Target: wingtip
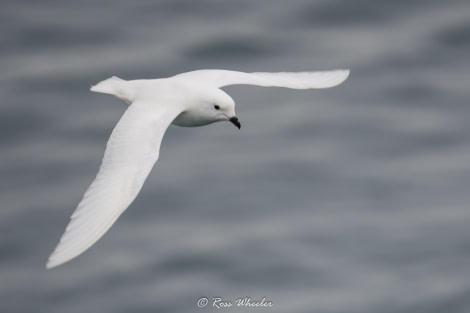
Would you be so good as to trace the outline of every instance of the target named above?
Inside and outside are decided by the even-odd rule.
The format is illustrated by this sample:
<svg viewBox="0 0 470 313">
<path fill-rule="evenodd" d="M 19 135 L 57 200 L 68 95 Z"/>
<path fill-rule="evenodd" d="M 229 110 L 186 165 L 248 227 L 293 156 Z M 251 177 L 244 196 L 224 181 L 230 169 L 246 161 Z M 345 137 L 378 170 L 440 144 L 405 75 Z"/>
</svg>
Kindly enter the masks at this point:
<svg viewBox="0 0 470 313">
<path fill-rule="evenodd" d="M 59 258 L 61 257 L 55 258 L 54 253 L 49 257 L 45 267 L 47 269 L 52 269 L 56 267 L 60 266 L 72 260 L 75 257 L 69 258 Z"/>
<path fill-rule="evenodd" d="M 67 261 L 59 262 L 54 258 L 55 252 L 55 250 L 49 257 L 46 263 L 46 269 L 51 269 L 56 267 L 66 262 Z"/>
<path fill-rule="evenodd" d="M 338 69 L 337 72 L 339 72 L 341 75 L 342 77 L 343 75 L 344 79 L 347 79 L 350 74 L 350 69 Z"/>
<path fill-rule="evenodd" d="M 49 259 L 46 264 L 45 267 L 47 269 L 51 269 L 59 265 L 57 264 L 55 264 Z"/>
<path fill-rule="evenodd" d="M 342 84 L 343 82 L 347 80 L 350 75 L 350 69 L 339 69 L 335 71 L 338 73 L 337 78 L 336 85 Z"/>
<path fill-rule="evenodd" d="M 46 269 L 51 269 L 57 267 L 66 263 L 70 261 L 78 255 L 70 254 L 64 254 L 63 248 L 60 241 L 58 245 L 50 255 L 46 263 Z"/>
</svg>

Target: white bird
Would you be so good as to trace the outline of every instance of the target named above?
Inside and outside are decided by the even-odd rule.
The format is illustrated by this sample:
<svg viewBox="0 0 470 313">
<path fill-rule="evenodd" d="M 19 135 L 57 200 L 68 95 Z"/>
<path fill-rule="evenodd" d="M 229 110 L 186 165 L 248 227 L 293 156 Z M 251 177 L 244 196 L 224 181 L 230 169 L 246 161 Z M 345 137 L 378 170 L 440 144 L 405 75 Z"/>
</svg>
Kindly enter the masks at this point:
<svg viewBox="0 0 470 313">
<path fill-rule="evenodd" d="M 197 70 L 162 79 L 123 80 L 117 77 L 111 77 L 91 87 L 91 91 L 113 95 L 129 104 L 129 106 L 113 130 L 107 144 L 102 163 L 94 180 L 88 188 L 73 214 L 57 246 L 49 258 L 46 267 L 52 268 L 69 261 L 82 253 L 99 240 L 137 196 L 157 159 L 163 135 L 170 124 L 189 127 L 200 126 L 220 121 L 229 121 L 240 129 L 240 123 L 235 113 L 235 104 L 233 99 L 219 88 L 226 86 L 243 84 L 270 87 L 282 87 L 296 89 L 330 88 L 340 84 L 349 76 L 349 70 L 341 70 L 291 73 L 292 72 L 269 73 L 261 72 L 251 73 L 223 70 Z"/>
</svg>

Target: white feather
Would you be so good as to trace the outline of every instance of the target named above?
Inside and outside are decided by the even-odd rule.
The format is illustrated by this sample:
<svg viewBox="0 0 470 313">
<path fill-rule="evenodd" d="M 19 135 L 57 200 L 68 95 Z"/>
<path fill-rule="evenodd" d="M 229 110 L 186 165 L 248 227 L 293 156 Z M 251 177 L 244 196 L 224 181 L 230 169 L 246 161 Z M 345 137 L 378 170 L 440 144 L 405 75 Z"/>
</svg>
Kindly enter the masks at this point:
<svg viewBox="0 0 470 313">
<path fill-rule="evenodd" d="M 342 70 L 321 71 L 307 72 L 280 72 L 276 73 L 260 72 L 249 73 L 225 70 L 200 70 L 179 74 L 173 77 L 178 78 L 200 81 L 210 84 L 218 88 L 230 85 L 254 85 L 266 87 L 281 87 L 295 89 L 317 89 L 334 87 L 346 80 L 351 71 L 344 69 Z"/>
<path fill-rule="evenodd" d="M 131 104 L 114 129 L 108 141 L 102 163 L 95 179 L 84 194 L 56 248 L 49 258 L 46 267 L 51 268 L 67 262 L 82 253 L 96 242 L 113 224 L 122 213 L 133 201 L 141 189 L 144 182 L 158 158 L 161 142 L 166 129 L 175 120 L 176 125 L 189 126 L 198 126 L 223 120 L 237 121 L 233 99 L 219 88 L 225 86 L 239 84 L 293 88 L 293 89 L 328 88 L 338 85 L 348 77 L 350 70 L 341 70 L 318 72 L 280 73 L 249 73 L 221 70 L 201 70 L 181 74 L 165 79 L 127 81 L 114 77 L 105 80 L 92 87 L 92 91 L 110 94 Z"/>
<path fill-rule="evenodd" d="M 133 201 L 141 189 L 144 182 L 157 159 L 162 138 L 167 128 L 180 111 L 177 107 L 168 106 L 165 111 L 147 102 L 135 102 L 129 107 L 115 127 L 109 139 L 98 174 L 84 195 L 73 215 L 58 245 L 48 260 L 46 267 L 51 268 L 66 262 L 80 254 L 96 242 L 108 230 L 121 214 Z"/>
</svg>

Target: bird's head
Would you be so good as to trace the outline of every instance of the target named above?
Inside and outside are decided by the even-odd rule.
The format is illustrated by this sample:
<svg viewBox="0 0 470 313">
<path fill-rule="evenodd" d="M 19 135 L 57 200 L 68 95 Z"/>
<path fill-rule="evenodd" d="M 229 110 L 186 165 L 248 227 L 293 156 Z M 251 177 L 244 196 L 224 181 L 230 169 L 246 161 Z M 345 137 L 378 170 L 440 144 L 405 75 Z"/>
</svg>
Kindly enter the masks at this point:
<svg viewBox="0 0 470 313">
<path fill-rule="evenodd" d="M 221 121 L 229 121 L 235 125 L 236 127 L 240 129 L 241 125 L 235 112 L 235 102 L 227 93 L 217 88 L 211 88 L 207 90 L 202 87 L 193 93 L 198 95 L 193 97 L 187 107 L 173 122 L 173 124 L 192 127 L 197 126 L 201 126 Z"/>
<path fill-rule="evenodd" d="M 235 112 L 235 104 L 233 99 L 224 92 L 215 97 L 211 101 L 206 104 L 207 108 L 206 107 L 206 112 L 213 117 L 214 121 L 229 121 L 235 125 L 236 127 L 240 129 L 241 125 Z"/>
</svg>

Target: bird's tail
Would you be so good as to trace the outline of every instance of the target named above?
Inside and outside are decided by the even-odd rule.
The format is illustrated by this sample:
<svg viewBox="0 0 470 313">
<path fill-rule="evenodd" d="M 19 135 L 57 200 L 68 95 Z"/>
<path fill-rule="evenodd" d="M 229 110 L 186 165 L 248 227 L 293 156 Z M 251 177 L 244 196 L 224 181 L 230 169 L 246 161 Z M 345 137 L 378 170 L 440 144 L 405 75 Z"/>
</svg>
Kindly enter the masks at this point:
<svg viewBox="0 0 470 313">
<path fill-rule="evenodd" d="M 124 101 L 129 104 L 133 102 L 132 88 L 128 84 L 129 82 L 120 78 L 116 76 L 113 76 L 100 82 L 93 86 L 89 89 L 94 92 L 109 94 L 114 96 Z"/>
</svg>

